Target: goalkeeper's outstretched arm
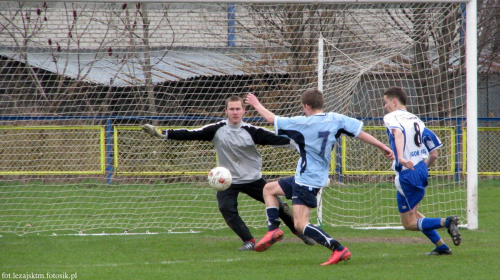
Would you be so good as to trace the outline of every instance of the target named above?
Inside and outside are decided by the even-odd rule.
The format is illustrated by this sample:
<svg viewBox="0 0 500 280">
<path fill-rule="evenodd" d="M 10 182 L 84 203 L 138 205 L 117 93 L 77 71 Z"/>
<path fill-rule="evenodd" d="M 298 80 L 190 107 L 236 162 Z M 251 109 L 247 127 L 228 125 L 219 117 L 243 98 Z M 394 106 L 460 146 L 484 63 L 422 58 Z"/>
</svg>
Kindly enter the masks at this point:
<svg viewBox="0 0 500 280">
<path fill-rule="evenodd" d="M 166 139 L 167 137 L 167 132 L 160 129 L 154 126 L 149 124 L 146 124 L 141 126 L 142 130 L 148 134 L 152 136 L 164 138 Z"/>
</svg>

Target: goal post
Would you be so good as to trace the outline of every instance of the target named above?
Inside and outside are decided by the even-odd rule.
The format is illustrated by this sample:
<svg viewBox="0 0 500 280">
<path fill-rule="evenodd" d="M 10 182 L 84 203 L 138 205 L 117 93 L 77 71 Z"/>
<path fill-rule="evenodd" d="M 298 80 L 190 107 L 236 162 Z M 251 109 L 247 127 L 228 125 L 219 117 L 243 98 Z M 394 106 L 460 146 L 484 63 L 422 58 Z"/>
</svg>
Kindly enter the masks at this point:
<svg viewBox="0 0 500 280">
<path fill-rule="evenodd" d="M 224 102 L 231 95 L 243 96 L 252 91 L 272 112 L 282 116 L 302 115 L 299 96 L 305 89 L 317 87 L 325 93 L 325 109 L 357 118 L 364 122 L 365 130 L 383 142 L 388 142 L 383 126 L 382 94 L 387 87 L 397 85 L 404 87 L 409 95 L 408 109 L 422 118 L 438 135 L 444 143 L 435 166 L 430 171 L 430 183 L 419 210 L 431 218 L 458 215 L 468 228 L 477 229 L 477 85 L 476 1 L 407 1 L 403 0 L 285 1 L 189 1 L 146 0 L 142 1 L 17 1 L 0 1 L 0 233 L 26 234 L 44 232 L 52 233 L 161 232 L 225 228 L 226 224 L 219 213 L 214 191 L 207 186 L 206 173 L 216 165 L 217 156 L 211 142 L 183 141 L 165 141 L 151 138 L 140 130 L 140 124 L 150 123 L 165 128 L 195 128 L 224 119 Z M 400 225 L 390 164 L 379 151 L 352 138 L 340 138 L 332 156 L 330 173 L 331 185 L 321 191 L 320 207 L 312 213 L 322 225 L 376 228 L 392 228 Z M 258 145 L 263 158 L 263 173 L 268 182 L 294 174 L 298 155 L 295 151 Z M 240 215 L 250 228 L 266 227 L 264 205 L 242 194 L 239 199 Z M 268 126 L 253 109 L 247 108 L 246 121 L 259 126 Z"/>
<path fill-rule="evenodd" d="M 467 2 L 466 15 L 467 28 L 466 37 L 466 59 L 467 107 L 467 194 L 467 214 L 468 228 L 473 230 L 478 229 L 478 140 L 478 124 L 477 71 L 477 0 L 472 0 Z"/>
</svg>

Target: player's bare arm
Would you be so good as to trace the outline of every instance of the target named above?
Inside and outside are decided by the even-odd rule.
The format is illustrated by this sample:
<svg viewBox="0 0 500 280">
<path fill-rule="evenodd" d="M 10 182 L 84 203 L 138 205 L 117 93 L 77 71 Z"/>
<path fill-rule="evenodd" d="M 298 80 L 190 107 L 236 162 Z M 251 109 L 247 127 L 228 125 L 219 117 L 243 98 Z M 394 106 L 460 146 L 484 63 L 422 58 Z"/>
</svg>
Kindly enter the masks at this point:
<svg viewBox="0 0 500 280">
<path fill-rule="evenodd" d="M 251 106 L 267 121 L 272 124 L 274 124 L 274 122 L 275 114 L 266 109 L 260 102 L 254 94 L 250 93 L 249 93 L 245 99 L 245 103 L 250 105 Z"/>
<path fill-rule="evenodd" d="M 394 160 L 394 154 L 392 150 L 384 144 L 371 135 L 363 131 L 359 134 L 358 138 L 364 142 L 374 146 L 380 149 L 386 157 L 390 160 Z"/>
<path fill-rule="evenodd" d="M 404 136 L 402 132 L 398 129 L 393 129 L 392 132 L 394 136 L 397 154 L 398 154 L 398 159 L 399 163 L 409 169 L 414 170 L 414 165 L 412 161 L 404 158 L 403 154 L 404 144 Z"/>
<path fill-rule="evenodd" d="M 424 160 L 424 161 L 428 167 L 432 166 L 435 161 L 438 157 L 438 153 L 437 150 L 433 150 L 433 151 L 429 153 L 429 157 Z"/>
</svg>

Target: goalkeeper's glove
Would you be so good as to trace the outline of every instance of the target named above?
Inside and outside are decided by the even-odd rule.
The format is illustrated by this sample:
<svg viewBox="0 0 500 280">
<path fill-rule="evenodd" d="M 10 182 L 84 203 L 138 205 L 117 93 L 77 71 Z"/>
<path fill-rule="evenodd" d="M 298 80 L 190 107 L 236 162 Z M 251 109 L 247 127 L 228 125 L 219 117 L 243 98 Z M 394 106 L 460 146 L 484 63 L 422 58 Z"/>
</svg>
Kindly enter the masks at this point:
<svg viewBox="0 0 500 280">
<path fill-rule="evenodd" d="M 143 131 L 152 136 L 164 138 L 167 138 L 167 136 L 166 134 L 162 134 L 162 130 L 154 126 L 149 124 L 144 124 L 146 125 L 142 125 L 141 127 Z"/>
</svg>

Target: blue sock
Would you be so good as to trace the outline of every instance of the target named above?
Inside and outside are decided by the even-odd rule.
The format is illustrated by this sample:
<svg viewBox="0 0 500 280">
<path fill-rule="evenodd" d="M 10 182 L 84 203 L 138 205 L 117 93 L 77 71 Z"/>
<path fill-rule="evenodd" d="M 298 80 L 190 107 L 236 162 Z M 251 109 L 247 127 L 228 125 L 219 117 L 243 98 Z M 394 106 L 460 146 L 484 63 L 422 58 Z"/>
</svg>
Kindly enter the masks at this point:
<svg viewBox="0 0 500 280">
<path fill-rule="evenodd" d="M 441 218 L 423 218 L 417 220 L 417 226 L 420 231 L 424 231 L 442 228 L 441 223 Z"/>
<path fill-rule="evenodd" d="M 450 217 L 447 217 L 445 221 L 445 227 L 448 228 L 450 224 Z"/>
<path fill-rule="evenodd" d="M 445 244 L 438 246 L 435 248 L 439 251 L 443 251 L 447 249 L 449 249 L 449 247 Z"/>
<path fill-rule="evenodd" d="M 266 209 L 266 213 L 268 221 L 268 230 L 270 231 L 279 228 L 280 223 L 279 218 L 279 209 L 276 207 L 269 207 L 267 208 Z"/>
<path fill-rule="evenodd" d="M 437 231 L 433 229 L 434 230 L 425 230 L 421 231 L 430 239 L 430 241 L 434 244 L 440 240 L 441 240 L 441 238 L 437 232 Z"/>
<path fill-rule="evenodd" d="M 324 246 L 332 250 L 343 250 L 344 247 L 337 241 L 332 238 L 325 232 L 320 228 L 314 225 L 310 224 L 308 224 L 304 229 L 304 235 L 308 236 L 314 240 L 319 244 Z"/>
</svg>

